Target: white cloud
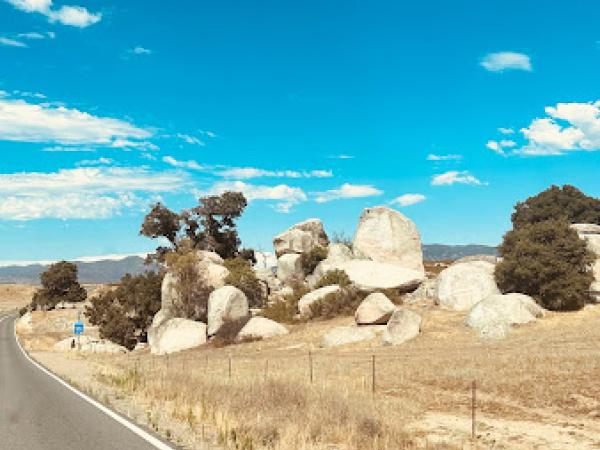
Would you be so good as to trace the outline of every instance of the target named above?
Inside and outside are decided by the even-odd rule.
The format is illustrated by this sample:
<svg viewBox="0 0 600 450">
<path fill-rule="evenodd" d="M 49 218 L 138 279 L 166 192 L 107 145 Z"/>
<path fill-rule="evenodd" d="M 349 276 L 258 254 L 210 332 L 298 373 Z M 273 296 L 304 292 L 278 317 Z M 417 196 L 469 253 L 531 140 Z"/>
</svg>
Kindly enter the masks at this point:
<svg viewBox="0 0 600 450">
<path fill-rule="evenodd" d="M 449 171 L 444 173 L 433 176 L 431 184 L 435 186 L 446 185 L 460 184 L 475 185 L 484 185 L 479 179 L 472 175 L 467 171 Z"/>
<path fill-rule="evenodd" d="M 46 103 L 38 104 L 29 103 L 22 100 L 16 100 L 0 98 L 0 140 L 28 142 L 35 142 L 56 144 L 64 146 L 79 145 L 101 146 L 119 148 L 156 148 L 154 144 L 144 141 L 152 135 L 150 131 L 139 128 L 128 122 L 119 119 L 95 116 L 88 113 L 62 106 L 55 107 Z"/>
<path fill-rule="evenodd" d="M 178 168 L 182 168 L 196 170 L 203 170 L 204 168 L 200 164 L 193 160 L 186 161 L 182 161 L 178 160 L 171 156 L 166 156 L 162 158 L 162 161 L 170 165 Z"/>
<path fill-rule="evenodd" d="M 94 24 L 100 21 L 102 17 L 102 13 L 91 13 L 86 8 L 79 6 L 63 6 L 58 9 L 53 9 L 53 4 L 52 0 L 5 0 L 19 10 L 30 13 L 38 13 L 47 17 L 50 22 L 58 22 L 64 25 L 73 26 L 83 28 Z"/>
<path fill-rule="evenodd" d="M 32 92 L 16 90 L 12 90 L 13 95 L 17 95 L 22 97 L 40 99 L 45 99 L 46 95 L 36 92 Z"/>
<path fill-rule="evenodd" d="M 322 203 L 334 200 L 341 199 L 360 198 L 380 195 L 384 192 L 371 185 L 356 185 L 345 183 L 337 189 L 316 193 L 315 201 L 318 203 Z"/>
<path fill-rule="evenodd" d="M 9 38 L 4 37 L 0 37 L 0 45 L 22 48 L 26 48 L 28 46 L 24 42 Z"/>
<path fill-rule="evenodd" d="M 186 134 L 185 134 L 180 133 L 176 135 L 176 137 L 191 145 L 205 146 L 207 144 L 198 138 L 197 137 Z"/>
<path fill-rule="evenodd" d="M 426 200 L 426 196 L 422 194 L 417 194 L 407 193 L 409 194 L 404 194 L 394 199 L 389 203 L 393 204 L 397 204 L 401 206 L 408 206 L 416 204 L 422 202 Z"/>
<path fill-rule="evenodd" d="M 443 161 L 454 160 L 458 160 L 462 159 L 462 155 L 458 154 L 436 155 L 438 154 L 429 154 L 426 159 L 430 161 Z"/>
<path fill-rule="evenodd" d="M 301 188 L 291 186 L 284 184 L 273 186 L 248 184 L 242 181 L 224 181 L 215 183 L 208 191 L 197 193 L 200 195 L 219 195 L 227 191 L 231 191 L 242 192 L 249 202 L 258 200 L 277 201 L 274 206 L 277 211 L 285 213 L 289 212 L 294 205 L 307 200 L 307 196 Z"/>
<path fill-rule="evenodd" d="M 206 136 L 210 138 L 216 138 L 217 136 L 218 135 L 214 132 L 209 130 L 199 130 L 199 133 L 202 135 Z"/>
<path fill-rule="evenodd" d="M 344 154 L 340 154 L 338 155 L 334 155 L 329 157 L 329 158 L 334 159 L 343 159 L 341 160 L 350 159 L 354 159 L 354 156 L 352 155 Z"/>
<path fill-rule="evenodd" d="M 141 46 L 136 46 L 130 50 L 130 54 L 131 53 L 138 55 L 149 55 L 153 53 L 152 50 L 145 48 Z"/>
<path fill-rule="evenodd" d="M 503 156 L 506 156 L 506 152 L 504 150 L 507 148 L 511 148 L 517 146 L 516 142 L 511 140 L 502 140 L 498 141 L 494 140 L 489 140 L 486 144 L 487 148 Z"/>
<path fill-rule="evenodd" d="M 502 72 L 506 70 L 516 70 L 531 71 L 532 69 L 530 58 L 528 55 L 522 53 L 512 52 L 500 52 L 496 53 L 491 53 L 487 55 L 481 60 L 480 65 L 490 72 Z"/>
<path fill-rule="evenodd" d="M 105 157 L 99 157 L 101 158 L 90 160 L 83 160 L 78 162 L 77 165 L 80 166 L 90 166 L 105 165 L 109 165 L 114 163 L 115 162 L 113 159 Z"/>
<path fill-rule="evenodd" d="M 498 130 L 501 134 L 509 135 L 515 133 L 514 129 L 510 128 L 506 128 L 502 127 L 498 128 Z"/>
<path fill-rule="evenodd" d="M 120 213 L 124 208 L 141 207 L 150 201 L 148 194 L 176 191 L 188 183 L 185 175 L 178 172 L 151 172 L 145 168 L 113 168 L 89 168 L 63 169 L 52 173 L 31 172 L 0 174 L 0 219 L 21 221 L 46 218 L 77 219 L 108 218 Z"/>
<path fill-rule="evenodd" d="M 31 40 L 55 39 L 55 33 L 53 32 L 46 32 L 42 33 L 38 32 L 27 32 L 25 33 L 19 33 L 17 36 L 20 38 Z"/>
<path fill-rule="evenodd" d="M 245 179 L 265 177 L 282 178 L 328 178 L 333 176 L 332 171 L 328 170 L 294 171 L 296 170 L 269 170 L 251 167 L 241 167 L 237 168 L 229 168 L 216 172 L 216 175 L 226 178 Z"/>
</svg>

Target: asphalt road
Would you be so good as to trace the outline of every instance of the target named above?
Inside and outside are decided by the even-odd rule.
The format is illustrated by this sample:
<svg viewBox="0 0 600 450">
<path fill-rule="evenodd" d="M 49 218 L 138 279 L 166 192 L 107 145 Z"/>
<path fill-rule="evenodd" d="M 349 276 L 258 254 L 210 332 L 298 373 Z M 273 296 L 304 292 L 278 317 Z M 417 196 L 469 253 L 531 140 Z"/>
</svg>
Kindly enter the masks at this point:
<svg viewBox="0 0 600 450">
<path fill-rule="evenodd" d="M 0 450 L 142 450 L 159 448 L 163 450 L 172 448 L 164 444 L 151 444 L 153 437 L 145 439 L 143 430 L 133 431 L 123 424 L 106 414 L 54 379 L 27 359 L 18 346 L 14 334 L 14 317 L 0 318 Z"/>
</svg>

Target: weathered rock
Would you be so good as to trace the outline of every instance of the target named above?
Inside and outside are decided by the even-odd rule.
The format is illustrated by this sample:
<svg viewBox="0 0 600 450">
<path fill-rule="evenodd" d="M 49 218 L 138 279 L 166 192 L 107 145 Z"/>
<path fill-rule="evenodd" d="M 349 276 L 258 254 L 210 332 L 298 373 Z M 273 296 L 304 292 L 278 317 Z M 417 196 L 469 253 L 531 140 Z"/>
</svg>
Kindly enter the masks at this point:
<svg viewBox="0 0 600 450">
<path fill-rule="evenodd" d="M 165 314 L 169 311 L 173 309 L 173 305 L 175 305 L 179 300 L 179 295 L 176 288 L 177 284 L 177 278 L 174 274 L 170 272 L 166 272 L 163 278 L 161 289 L 161 310 L 165 310 Z"/>
<path fill-rule="evenodd" d="M 301 264 L 301 254 L 296 254 L 289 253 L 285 254 L 278 258 L 277 273 L 277 277 L 280 281 L 285 282 L 289 281 L 293 279 L 300 279 L 304 278 L 304 275 Z"/>
<path fill-rule="evenodd" d="M 208 336 L 214 336 L 224 323 L 240 319 L 249 315 L 249 308 L 248 301 L 245 294 L 239 289 L 233 286 L 225 286 L 213 291 L 210 295 L 208 301 Z"/>
<path fill-rule="evenodd" d="M 273 241 L 275 252 L 278 258 L 283 255 L 289 253 L 304 253 L 309 251 L 316 246 L 328 247 L 329 241 L 324 229 L 322 222 L 318 219 L 310 219 L 297 224 L 275 237 Z"/>
<path fill-rule="evenodd" d="M 491 295 L 499 293 L 494 277 L 494 265 L 483 261 L 476 261 L 464 263 L 456 264 L 449 267 L 441 272 L 438 277 L 436 303 L 445 308 L 458 311 L 464 311 L 469 309 L 478 302 Z"/>
<path fill-rule="evenodd" d="M 255 255 L 256 262 L 254 265 L 255 270 L 265 269 L 269 270 L 275 268 L 277 265 L 277 258 L 275 254 L 271 252 L 263 252 L 255 251 L 254 255 Z"/>
<path fill-rule="evenodd" d="M 329 271 L 339 269 L 341 265 L 353 259 L 353 255 L 351 250 L 346 245 L 335 243 L 329 246 L 327 258 L 320 262 L 315 269 L 313 273 L 315 283 L 317 281 Z"/>
<path fill-rule="evenodd" d="M 377 262 L 397 265 L 424 274 L 423 259 L 420 236 L 415 224 L 399 212 L 384 206 L 379 206 L 372 208 L 367 208 L 362 212 L 354 238 L 353 249 L 355 257 L 370 259 Z"/>
<path fill-rule="evenodd" d="M 321 346 L 327 348 L 366 341 L 374 340 L 378 333 L 381 333 L 384 327 L 378 326 L 343 326 L 341 327 L 336 327 L 329 331 L 323 336 Z"/>
<path fill-rule="evenodd" d="M 417 336 L 420 332 L 422 319 L 417 313 L 403 308 L 397 308 L 392 315 L 382 336 L 382 343 L 385 345 L 399 345 Z"/>
<path fill-rule="evenodd" d="M 147 332 L 147 338 L 149 346 L 152 347 L 156 345 L 156 340 L 158 335 L 158 331 L 161 325 L 167 321 L 173 318 L 173 314 L 171 309 L 167 309 L 163 308 L 157 312 L 153 318 L 152 322 Z"/>
<path fill-rule="evenodd" d="M 467 326 L 480 330 L 481 335 L 487 337 L 499 338 L 505 335 L 504 329 L 508 330 L 511 325 L 529 323 L 544 315 L 544 309 L 537 304 L 534 299 L 526 295 L 517 293 L 504 294 L 494 294 L 475 304 L 468 314 L 465 321 Z"/>
<path fill-rule="evenodd" d="M 425 280 L 415 291 L 408 294 L 403 298 L 406 303 L 412 303 L 426 301 L 434 302 L 437 297 L 438 280 L 435 278 Z"/>
<path fill-rule="evenodd" d="M 405 268 L 394 264 L 389 264 L 366 260 L 352 260 L 340 265 L 339 268 L 345 271 L 352 283 L 356 285 L 359 289 L 367 292 L 382 289 L 396 289 L 409 291 L 419 286 L 425 279 L 423 272 Z"/>
<path fill-rule="evenodd" d="M 339 292 L 341 291 L 341 287 L 338 285 L 329 285 L 318 289 L 306 294 L 302 296 L 298 303 L 298 307 L 299 311 L 301 317 L 306 318 L 311 318 L 311 311 L 310 306 L 314 303 L 326 297 L 327 295 Z"/>
<path fill-rule="evenodd" d="M 395 306 L 384 293 L 372 293 L 363 300 L 357 309 L 355 315 L 355 320 L 358 325 L 379 325 L 386 324 L 395 310 Z"/>
<path fill-rule="evenodd" d="M 596 254 L 596 260 L 592 267 L 592 272 L 594 276 L 594 280 L 590 288 L 590 295 L 598 302 L 600 302 L 600 225 L 592 224 L 575 224 L 570 226 L 576 230 L 580 238 L 585 240 L 588 248 L 590 250 Z"/>
<path fill-rule="evenodd" d="M 237 338 L 238 340 L 253 339 L 267 339 L 276 336 L 288 334 L 289 332 L 286 327 L 272 320 L 262 317 L 253 317 L 248 322 L 239 332 Z"/>
<path fill-rule="evenodd" d="M 181 318 L 174 318 L 166 321 L 157 329 L 155 339 L 150 343 L 151 353 L 159 355 L 172 353 L 199 346 L 205 343 L 207 339 L 206 330 L 206 325 L 203 323 Z"/>
</svg>

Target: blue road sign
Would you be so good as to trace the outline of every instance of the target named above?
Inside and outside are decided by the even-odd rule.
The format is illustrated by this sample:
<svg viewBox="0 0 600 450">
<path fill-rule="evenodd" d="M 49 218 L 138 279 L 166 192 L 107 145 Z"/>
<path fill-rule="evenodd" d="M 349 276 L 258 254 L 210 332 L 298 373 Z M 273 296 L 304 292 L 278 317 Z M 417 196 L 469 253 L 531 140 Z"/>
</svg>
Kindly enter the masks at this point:
<svg viewBox="0 0 600 450">
<path fill-rule="evenodd" d="M 83 334 L 84 330 L 84 323 L 80 321 L 74 323 L 74 334 L 79 335 Z"/>
</svg>

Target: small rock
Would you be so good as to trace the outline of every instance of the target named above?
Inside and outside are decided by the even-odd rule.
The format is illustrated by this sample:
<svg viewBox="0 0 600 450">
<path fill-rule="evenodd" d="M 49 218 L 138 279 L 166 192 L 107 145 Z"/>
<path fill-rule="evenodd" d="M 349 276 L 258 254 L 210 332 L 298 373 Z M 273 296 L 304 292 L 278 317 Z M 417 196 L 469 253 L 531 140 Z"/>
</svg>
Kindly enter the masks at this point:
<svg viewBox="0 0 600 450">
<path fill-rule="evenodd" d="M 360 325 L 377 325 L 386 324 L 395 310 L 395 305 L 382 293 L 372 293 L 363 300 L 357 309 L 355 315 L 356 323 Z"/>
<path fill-rule="evenodd" d="M 420 332 L 422 319 L 417 313 L 403 308 L 397 308 L 392 315 L 388 323 L 385 331 L 382 337 L 382 344 L 387 345 L 399 345 L 417 336 Z"/>
<path fill-rule="evenodd" d="M 286 327 L 272 320 L 262 317 L 253 317 L 248 322 L 240 331 L 237 337 L 238 340 L 251 339 L 267 339 L 276 336 L 288 334 L 289 332 Z"/>
<path fill-rule="evenodd" d="M 301 254 L 296 254 L 289 253 L 283 255 L 278 259 L 277 266 L 277 277 L 280 281 L 285 282 L 289 281 L 293 279 L 300 279 L 304 278 L 303 270 L 301 264 Z"/>
</svg>

